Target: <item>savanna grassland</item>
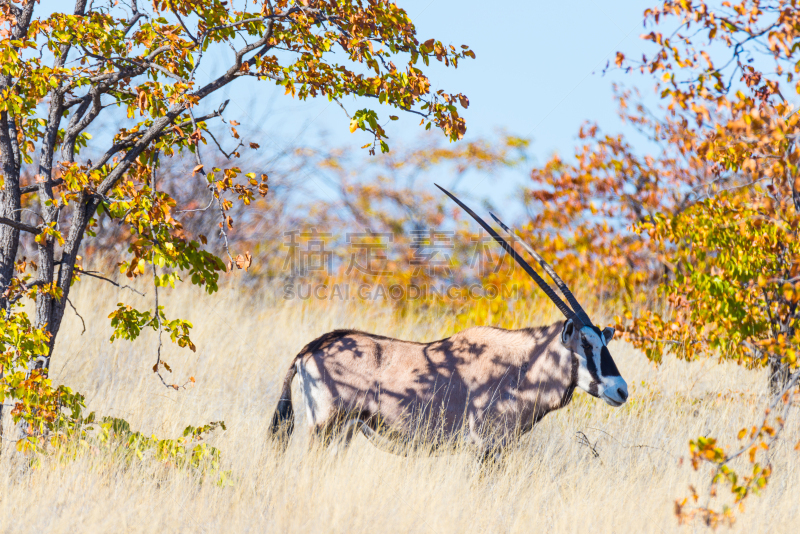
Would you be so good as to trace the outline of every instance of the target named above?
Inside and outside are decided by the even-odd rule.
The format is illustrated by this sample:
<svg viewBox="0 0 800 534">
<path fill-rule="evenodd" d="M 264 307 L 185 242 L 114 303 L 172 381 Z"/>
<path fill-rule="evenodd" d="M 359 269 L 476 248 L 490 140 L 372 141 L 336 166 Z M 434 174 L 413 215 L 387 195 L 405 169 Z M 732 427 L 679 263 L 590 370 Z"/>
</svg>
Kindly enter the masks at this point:
<svg viewBox="0 0 800 534">
<path fill-rule="evenodd" d="M 109 341 L 108 310 L 119 300 L 146 306 L 146 299 L 90 279 L 82 282 L 71 295 L 87 327 L 71 312 L 59 338 L 51 376 L 86 394 L 88 408 L 101 414 L 123 417 L 141 432 L 177 437 L 184 427 L 224 419 L 228 430 L 217 430 L 208 440 L 222 451 L 223 469 L 230 471 L 231 485 L 220 486 L 184 470 L 166 467 L 146 456 L 128 462 L 99 447 L 84 448 L 73 461 L 48 454 L 32 469 L 5 441 L 0 467 L 0 532 L 458 532 L 663 532 L 703 530 L 702 526 L 679 526 L 674 515 L 675 500 L 688 496 L 690 483 L 706 498 L 708 471 L 693 471 L 687 459 L 689 439 L 711 434 L 731 444 L 740 428 L 755 424 L 765 403 L 765 374 L 710 360 L 688 364 L 670 358 L 657 368 L 624 342 L 613 341 L 611 350 L 630 387 L 631 401 L 617 410 L 579 391 L 568 408 L 550 415 L 508 452 L 504 461 L 481 471 L 469 452 L 447 456 L 393 456 L 376 450 L 362 437 L 337 461 L 321 450 L 308 451 L 302 425 L 283 457 L 268 440 L 267 430 L 288 361 L 311 339 L 334 328 L 356 328 L 419 341 L 451 336 L 455 327 L 447 317 L 422 316 L 400 319 L 379 305 L 283 301 L 275 290 L 238 286 L 240 282 L 228 277 L 220 292 L 210 297 L 185 289 L 165 293 L 168 310 L 193 322 L 197 354 L 167 344 L 165 357 L 173 369 L 170 381 L 182 383 L 192 375 L 197 382 L 186 391 L 167 390 L 152 373 L 157 337 L 149 331 L 134 343 Z M 799 522 L 800 467 L 794 446 L 800 438 L 800 418 L 794 416 L 772 458 L 775 474 L 763 495 L 750 500 L 732 529 L 738 532 L 791 532 Z M 525 315 L 514 320 L 520 327 L 541 322 Z M 602 313 L 595 315 L 599 325 L 610 321 Z"/>
</svg>

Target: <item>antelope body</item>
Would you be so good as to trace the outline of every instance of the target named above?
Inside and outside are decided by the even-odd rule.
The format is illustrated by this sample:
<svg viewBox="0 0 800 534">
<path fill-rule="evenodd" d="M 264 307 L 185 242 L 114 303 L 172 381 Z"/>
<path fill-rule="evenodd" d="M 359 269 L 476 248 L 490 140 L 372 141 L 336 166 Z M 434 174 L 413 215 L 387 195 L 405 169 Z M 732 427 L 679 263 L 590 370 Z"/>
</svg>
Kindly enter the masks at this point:
<svg viewBox="0 0 800 534">
<path fill-rule="evenodd" d="M 548 327 L 507 330 L 490 327 L 471 327 L 443 340 L 420 344 L 351 330 L 335 330 L 309 343 L 293 360 L 286 375 L 270 431 L 293 430 L 292 381 L 298 375 L 310 435 L 328 440 L 337 434 L 345 447 L 359 430 L 380 447 L 388 440 L 413 445 L 424 443 L 435 446 L 465 442 L 487 451 L 499 450 L 512 439 L 530 430 L 545 414 L 569 404 L 576 386 L 616 407 L 627 401 L 627 388 L 606 346 L 615 333 L 613 327 L 601 330 L 594 326 L 562 281 L 532 249 L 522 244 L 542 265 L 573 306 L 571 310 L 493 229 L 453 196 L 445 191 L 496 238 L 567 316 L 565 321 Z"/>
</svg>

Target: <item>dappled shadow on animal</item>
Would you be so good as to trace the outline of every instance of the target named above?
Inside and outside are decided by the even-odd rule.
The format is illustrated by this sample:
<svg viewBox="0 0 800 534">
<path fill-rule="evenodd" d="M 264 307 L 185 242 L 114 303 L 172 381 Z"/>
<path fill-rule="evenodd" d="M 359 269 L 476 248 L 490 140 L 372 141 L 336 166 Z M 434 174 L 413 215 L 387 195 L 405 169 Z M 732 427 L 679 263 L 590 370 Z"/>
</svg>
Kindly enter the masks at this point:
<svg viewBox="0 0 800 534">
<path fill-rule="evenodd" d="M 421 448 L 428 451 L 449 450 L 464 444 L 474 446 L 484 455 L 495 454 L 530 429 L 548 413 L 567 405 L 577 387 L 615 407 L 623 405 L 628 397 L 627 386 L 607 349 L 615 330 L 596 328 L 568 288 L 551 267 L 527 244 L 520 242 L 550 276 L 568 302 L 568 306 L 496 231 L 453 195 L 442 189 L 488 231 L 535 281 L 566 317 L 565 321 L 546 327 L 509 330 L 492 327 L 472 327 L 443 340 L 426 343 L 410 342 L 353 330 L 338 330 L 325 334 L 306 345 L 289 365 L 270 431 L 285 444 L 294 429 L 291 383 L 297 375 L 312 443 L 321 440 L 335 452 L 344 450 L 360 430 L 379 448 L 397 453 Z M 492 215 L 513 240 L 514 232 Z"/>
</svg>

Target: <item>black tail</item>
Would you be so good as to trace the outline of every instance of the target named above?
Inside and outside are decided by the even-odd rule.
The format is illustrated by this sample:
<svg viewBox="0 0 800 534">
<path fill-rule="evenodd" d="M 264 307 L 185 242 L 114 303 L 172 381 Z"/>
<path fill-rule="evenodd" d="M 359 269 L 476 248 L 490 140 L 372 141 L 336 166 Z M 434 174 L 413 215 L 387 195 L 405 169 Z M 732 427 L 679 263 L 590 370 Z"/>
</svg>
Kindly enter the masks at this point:
<svg viewBox="0 0 800 534">
<path fill-rule="evenodd" d="M 291 384 L 293 379 L 297 372 L 296 364 L 302 358 L 317 351 L 326 345 L 346 335 L 359 332 L 352 330 L 336 330 L 323 335 L 306 345 L 293 360 L 285 376 L 281 393 L 273 418 L 270 431 L 271 435 L 283 438 L 284 447 L 288 443 L 288 439 L 292 434 L 294 426 L 294 413 L 292 405 L 291 390 Z"/>
<path fill-rule="evenodd" d="M 280 396 L 272 421 L 270 432 L 273 436 L 280 436 L 287 440 L 291 436 L 294 426 L 294 412 L 292 404 L 291 387 L 292 382 L 297 370 L 295 365 L 297 360 L 295 357 L 284 379 L 282 390 Z"/>
</svg>

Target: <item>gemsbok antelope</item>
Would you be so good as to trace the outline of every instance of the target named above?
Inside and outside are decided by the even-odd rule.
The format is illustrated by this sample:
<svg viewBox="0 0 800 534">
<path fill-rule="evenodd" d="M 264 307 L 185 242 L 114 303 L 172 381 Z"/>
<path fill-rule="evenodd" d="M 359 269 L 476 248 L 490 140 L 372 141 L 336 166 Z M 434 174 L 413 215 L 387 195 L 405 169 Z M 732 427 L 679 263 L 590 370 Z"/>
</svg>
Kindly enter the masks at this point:
<svg viewBox="0 0 800 534">
<path fill-rule="evenodd" d="M 439 187 L 478 222 L 535 281 L 566 317 L 566 321 L 545 327 L 508 330 L 491 327 L 472 327 L 443 340 L 426 343 L 409 342 L 353 330 L 334 330 L 307 344 L 292 361 L 283 383 L 281 395 L 271 424 L 271 433 L 290 436 L 294 426 L 290 385 L 297 374 L 311 437 L 322 437 L 328 444 L 335 435 L 344 449 L 360 429 L 379 448 L 398 443 L 414 446 L 466 442 L 487 453 L 498 452 L 508 443 L 530 429 L 547 414 L 570 403 L 575 386 L 617 408 L 628 399 L 627 384 L 618 371 L 607 346 L 615 332 L 610 326 L 602 330 L 593 325 L 589 317 L 554 270 L 527 244 L 521 243 L 549 275 L 571 306 L 567 305 L 496 231 L 453 195 Z M 492 215 L 510 236 L 514 232 Z"/>
</svg>

